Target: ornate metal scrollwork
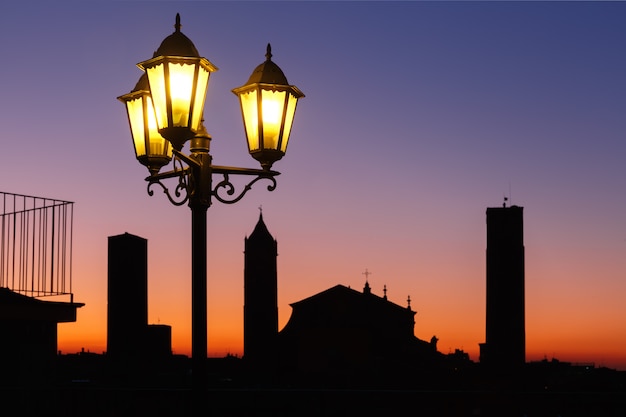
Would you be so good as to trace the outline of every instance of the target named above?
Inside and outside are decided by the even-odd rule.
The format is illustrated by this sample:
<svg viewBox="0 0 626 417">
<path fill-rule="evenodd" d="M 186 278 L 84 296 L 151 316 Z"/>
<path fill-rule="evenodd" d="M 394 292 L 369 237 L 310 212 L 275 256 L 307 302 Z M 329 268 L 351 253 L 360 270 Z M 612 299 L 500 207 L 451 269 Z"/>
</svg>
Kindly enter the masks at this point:
<svg viewBox="0 0 626 417">
<path fill-rule="evenodd" d="M 192 181 L 189 168 L 184 166 L 182 162 L 178 157 L 174 157 L 173 162 L 173 171 L 161 177 L 158 175 L 147 178 L 148 182 L 147 191 L 150 196 L 153 196 L 154 192 L 151 187 L 155 184 L 160 186 L 170 202 L 176 206 L 180 206 L 184 204 L 189 200 L 191 181 Z M 162 183 L 161 179 L 168 178 L 178 177 L 178 183 L 172 192 Z"/>
<path fill-rule="evenodd" d="M 153 175 L 147 178 L 148 184 L 148 195 L 153 196 L 152 186 L 156 184 L 160 186 L 172 204 L 179 206 L 184 204 L 196 195 L 206 195 L 209 199 L 213 197 L 220 202 L 226 204 L 232 204 L 241 200 L 257 181 L 266 179 L 271 182 L 267 187 L 268 192 L 275 190 L 277 183 L 274 177 L 279 174 L 278 172 L 255 169 L 210 165 L 203 166 L 203 162 L 210 164 L 210 158 L 205 161 L 200 158 L 189 157 L 179 152 L 175 152 L 175 156 L 173 160 L 173 170 Z M 254 177 L 236 195 L 236 188 L 230 179 L 230 175 Z M 172 193 L 161 181 L 170 178 L 178 178 L 178 183 Z M 204 178 L 204 176 L 222 175 L 223 179 L 210 190 L 212 182 L 210 178 Z M 206 190 L 199 190 L 200 187 L 206 187 Z"/>
<path fill-rule="evenodd" d="M 242 199 L 245 194 L 252 188 L 253 184 L 262 179 L 267 179 L 271 181 L 271 184 L 267 186 L 267 191 L 273 191 L 277 185 L 275 178 L 269 175 L 259 175 L 247 184 L 246 184 L 237 197 L 230 198 L 221 196 L 220 191 L 224 191 L 226 195 L 231 196 L 235 194 L 235 187 L 230 180 L 228 173 L 223 173 L 223 180 L 216 185 L 212 191 L 212 195 L 220 202 L 226 204 L 232 204 L 237 202 Z"/>
</svg>

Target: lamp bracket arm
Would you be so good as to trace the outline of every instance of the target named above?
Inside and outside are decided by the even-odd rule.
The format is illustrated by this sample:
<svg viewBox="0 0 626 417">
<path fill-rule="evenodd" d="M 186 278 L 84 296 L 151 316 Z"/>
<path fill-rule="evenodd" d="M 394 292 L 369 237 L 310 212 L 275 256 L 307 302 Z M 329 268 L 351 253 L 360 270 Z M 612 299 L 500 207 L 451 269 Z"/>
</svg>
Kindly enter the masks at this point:
<svg viewBox="0 0 626 417">
<path fill-rule="evenodd" d="M 190 167 L 182 167 L 182 168 L 160 173 L 155 174 L 145 178 L 146 181 L 151 182 L 157 182 L 161 180 L 170 178 L 179 177 L 186 175 L 190 172 Z"/>
<path fill-rule="evenodd" d="M 246 168 L 212 165 L 212 173 L 223 174 L 250 175 L 255 175 L 266 178 L 275 176 L 280 175 L 280 172 L 269 170 L 258 169 Z"/>
<path fill-rule="evenodd" d="M 247 175 L 255 175 L 251 172 L 239 172 L 237 168 L 233 169 L 236 171 L 222 171 L 218 168 L 225 168 L 223 167 L 218 167 L 217 173 L 223 174 L 223 180 L 218 183 L 212 191 L 212 195 L 220 202 L 226 204 L 233 204 L 242 199 L 244 195 L 248 192 L 257 181 L 265 179 L 269 180 L 272 183 L 266 187 L 268 191 L 272 191 L 276 188 L 277 184 L 274 176 L 278 174 L 270 174 L 268 171 L 258 170 L 253 171 L 260 171 L 260 173 L 256 173 L 257 177 L 252 180 L 247 184 L 244 187 L 238 195 L 231 198 L 235 193 L 235 187 L 230 180 L 229 174 L 231 173 Z M 224 191 L 226 195 L 220 195 L 220 191 Z M 216 173 L 215 166 L 213 173 Z"/>
<path fill-rule="evenodd" d="M 181 152 L 175 149 L 172 150 L 172 151 L 176 157 L 180 159 L 185 162 L 188 166 L 193 167 L 200 168 L 200 163 L 196 160 Z"/>
<path fill-rule="evenodd" d="M 147 190 L 149 195 L 153 196 L 154 192 L 151 187 L 156 184 L 160 186 L 170 202 L 175 205 L 178 206 L 185 204 L 189 200 L 189 195 L 187 191 L 186 185 L 183 184 L 184 182 L 180 176 L 180 180 L 174 190 L 173 195 L 167 187 L 159 180 L 151 181 L 148 183 Z"/>
<path fill-rule="evenodd" d="M 156 184 L 160 186 L 170 202 L 175 205 L 178 206 L 185 204 L 189 199 L 190 193 L 190 182 L 191 170 L 189 166 L 183 166 L 182 162 L 176 157 L 173 162 L 174 169 L 167 172 L 154 174 L 146 178 L 148 182 L 147 191 L 149 196 L 153 196 L 154 192 L 151 187 Z M 168 189 L 162 181 L 162 180 L 171 178 L 178 178 L 178 182 L 173 192 Z"/>
</svg>

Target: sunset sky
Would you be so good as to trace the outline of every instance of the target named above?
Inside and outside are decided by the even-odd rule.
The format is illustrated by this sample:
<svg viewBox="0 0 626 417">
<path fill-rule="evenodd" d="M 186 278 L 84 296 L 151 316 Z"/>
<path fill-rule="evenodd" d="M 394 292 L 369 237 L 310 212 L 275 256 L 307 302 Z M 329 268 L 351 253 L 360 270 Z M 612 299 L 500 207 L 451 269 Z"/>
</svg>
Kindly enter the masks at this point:
<svg viewBox="0 0 626 417">
<path fill-rule="evenodd" d="M 176 12 L 181 14 L 182 31 L 219 70 L 210 79 L 204 122 L 213 138 L 211 148 L 214 164 L 255 168 L 259 165 L 247 154 L 238 101 L 231 89 L 243 85 L 264 56 L 268 41 L 272 46 L 273 60 L 306 96 L 300 101 L 287 155 L 273 167 L 282 173 L 273 193 L 261 181 L 237 205 L 215 202 L 208 212 L 209 357 L 243 353 L 243 239 L 253 231 L 262 205 L 264 221 L 278 242 L 279 329 L 288 321 L 292 303 L 339 284 L 362 290 L 367 268 L 372 292 L 382 296 L 385 284 L 389 300 L 404 306 L 409 295 L 416 314 L 415 335 L 426 341 L 436 334 L 441 353 L 463 349 L 477 362 L 478 344 L 485 341 L 485 290 L 486 208 L 508 202 L 524 207 L 526 262 L 526 314 L 527 360 L 549 358 L 626 369 L 626 2 L 541 2 L 175 1 L 13 1 L 0 3 L 0 114 L 1 138 L 0 191 L 74 201 L 73 288 L 75 301 L 85 303 L 75 323 L 59 324 L 59 349 L 67 354 L 83 349 L 99 353 L 106 351 L 107 237 L 127 232 L 148 239 L 149 273 L 149 322 L 172 325 L 174 353 L 191 353 L 190 209 L 173 206 L 159 190 L 151 198 L 146 191 L 147 170 L 134 157 L 124 106 L 115 98 L 132 90 L 141 74 L 136 64 L 151 57 L 163 39 L 173 32 Z"/>
</svg>

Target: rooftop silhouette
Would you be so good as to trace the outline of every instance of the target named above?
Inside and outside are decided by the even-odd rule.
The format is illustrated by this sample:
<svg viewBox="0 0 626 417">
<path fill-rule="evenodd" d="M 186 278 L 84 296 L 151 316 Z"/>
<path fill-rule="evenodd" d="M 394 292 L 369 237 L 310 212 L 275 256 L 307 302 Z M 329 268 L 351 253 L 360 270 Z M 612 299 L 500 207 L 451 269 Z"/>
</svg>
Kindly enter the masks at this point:
<svg viewBox="0 0 626 417">
<path fill-rule="evenodd" d="M 487 254 L 487 340 L 482 347 L 480 363 L 474 362 L 461 348 L 446 354 L 438 351 L 436 335 L 425 341 L 415 336 L 416 314 L 409 297 L 403 306 L 388 298 L 386 284 L 380 296 L 369 285 L 367 269 L 362 291 L 339 284 L 290 304 L 293 313 L 282 330 L 277 328 L 277 244 L 260 214 L 252 233 L 244 239 L 244 357 L 208 358 L 207 406 L 210 411 L 232 415 L 294 415 L 313 416 L 398 413 L 417 400 L 425 412 L 443 416 L 488 415 L 544 415 L 545 410 L 563 415 L 587 415 L 598 410 L 616 416 L 626 410 L 626 373 L 587 364 L 571 364 L 554 359 L 528 363 L 523 360 L 523 249 L 521 207 L 487 208 L 488 247 Z M 3 394 L 39 397 L 25 406 L 23 415 L 39 415 L 46 410 L 63 410 L 63 416 L 83 415 L 87 408 L 92 416 L 156 413 L 160 415 L 190 415 L 191 358 L 171 353 L 171 326 L 147 324 L 147 239 L 126 233 L 108 237 L 108 347 L 106 353 L 56 354 L 55 322 L 75 320 L 77 304 L 44 302 L 0 287 L 0 332 L 16 340 L 23 340 L 23 344 L 2 344 L 5 367 Z M 32 315 L 47 316 L 48 327 L 40 326 L 39 333 L 47 336 L 35 343 L 25 335 L 33 332 Z M 517 317 L 517 333 L 510 333 L 510 323 L 499 316 Z M 14 358 L 28 358 L 29 367 Z"/>
</svg>

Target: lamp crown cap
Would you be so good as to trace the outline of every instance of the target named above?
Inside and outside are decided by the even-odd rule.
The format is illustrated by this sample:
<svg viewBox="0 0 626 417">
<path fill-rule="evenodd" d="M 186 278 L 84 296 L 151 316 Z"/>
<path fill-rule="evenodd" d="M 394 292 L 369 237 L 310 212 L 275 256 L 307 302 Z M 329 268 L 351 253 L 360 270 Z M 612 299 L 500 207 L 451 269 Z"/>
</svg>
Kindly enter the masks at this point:
<svg viewBox="0 0 626 417">
<path fill-rule="evenodd" d="M 134 92 L 139 91 L 149 91 L 149 83 L 148 78 L 146 73 L 144 71 L 140 77 L 137 83 L 132 91 Z"/>
<path fill-rule="evenodd" d="M 253 84 L 255 83 L 268 84 L 290 85 L 289 84 L 283 72 L 271 59 L 272 55 L 271 50 L 271 45 L 268 43 L 265 56 L 266 57 L 266 61 L 256 67 L 250 76 L 246 84 Z"/>
<path fill-rule="evenodd" d="M 155 53 L 154 56 L 172 56 L 195 57 L 200 57 L 198 51 L 192 41 L 185 35 L 181 31 L 180 14 L 176 15 L 175 31 L 170 35 L 164 39 Z"/>
</svg>

